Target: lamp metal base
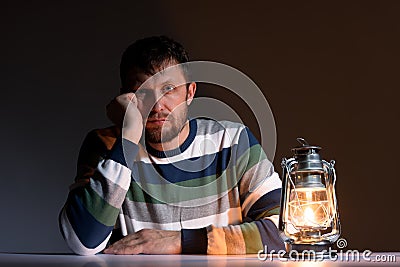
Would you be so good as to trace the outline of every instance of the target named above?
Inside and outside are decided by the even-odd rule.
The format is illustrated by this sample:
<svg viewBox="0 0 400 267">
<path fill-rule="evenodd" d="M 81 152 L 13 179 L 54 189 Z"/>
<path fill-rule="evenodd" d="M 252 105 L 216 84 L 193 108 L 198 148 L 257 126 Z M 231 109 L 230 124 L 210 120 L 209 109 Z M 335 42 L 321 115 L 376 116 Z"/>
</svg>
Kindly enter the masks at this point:
<svg viewBox="0 0 400 267">
<path fill-rule="evenodd" d="M 286 258 L 290 260 L 305 260 L 326 259 L 331 259 L 336 257 L 336 251 L 332 249 L 332 243 L 321 243 L 319 244 L 287 244 L 287 251 L 284 256 Z"/>
</svg>

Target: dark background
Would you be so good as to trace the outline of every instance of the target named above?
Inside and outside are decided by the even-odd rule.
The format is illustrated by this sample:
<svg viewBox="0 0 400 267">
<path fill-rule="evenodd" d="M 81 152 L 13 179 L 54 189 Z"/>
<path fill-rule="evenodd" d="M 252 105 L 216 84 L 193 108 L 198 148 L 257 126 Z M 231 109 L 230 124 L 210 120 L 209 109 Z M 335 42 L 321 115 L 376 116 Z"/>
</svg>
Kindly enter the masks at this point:
<svg viewBox="0 0 400 267">
<path fill-rule="evenodd" d="M 2 1 L 0 11 L 1 109 L 1 181 L 0 194 L 1 216 L 0 251 L 33 252 L 69 252 L 58 231 L 57 216 L 67 196 L 68 188 L 74 177 L 78 150 L 85 135 L 90 129 L 109 125 L 105 112 L 105 104 L 119 92 L 119 60 L 124 49 L 136 39 L 153 35 L 166 34 L 181 42 L 188 50 L 192 60 L 210 60 L 225 63 L 244 72 L 263 90 L 275 117 L 277 132 L 277 148 L 274 164 L 279 173 L 281 157 L 291 157 L 290 148 L 296 145 L 295 137 L 303 136 L 311 143 L 322 146 L 324 159 L 336 159 L 338 178 L 337 188 L 342 226 L 342 237 L 346 238 L 350 248 L 380 251 L 398 251 L 400 235 L 398 230 L 399 210 L 397 206 L 400 186 L 398 170 L 399 126 L 400 1 L 279 1 L 212 2 L 195 4 L 191 1 L 96 1 L 82 3 L 67 1 Z M 250 121 L 249 125 L 256 133 L 255 123 Z"/>
</svg>

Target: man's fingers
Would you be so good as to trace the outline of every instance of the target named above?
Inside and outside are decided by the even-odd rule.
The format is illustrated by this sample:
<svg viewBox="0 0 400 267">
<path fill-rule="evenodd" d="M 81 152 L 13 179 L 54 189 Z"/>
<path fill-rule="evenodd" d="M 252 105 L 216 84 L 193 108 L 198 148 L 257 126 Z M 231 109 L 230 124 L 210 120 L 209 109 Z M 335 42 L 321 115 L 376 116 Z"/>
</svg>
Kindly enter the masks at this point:
<svg viewBox="0 0 400 267">
<path fill-rule="evenodd" d="M 131 93 L 127 93 L 117 96 L 116 99 L 121 101 L 122 99 L 122 101 L 126 100 L 131 101 L 133 97 L 134 99 L 135 95 L 133 92 L 129 92 Z"/>
<path fill-rule="evenodd" d="M 140 247 L 138 247 L 142 241 L 136 233 L 133 234 L 131 234 L 116 242 L 103 251 L 105 252 L 103 253 L 112 254 L 136 254 L 141 253 L 140 249 L 141 245 Z"/>
<path fill-rule="evenodd" d="M 131 92 L 132 93 L 128 93 L 126 94 L 129 100 L 132 100 L 135 96 L 135 94 Z"/>
<path fill-rule="evenodd" d="M 138 254 L 143 252 L 143 243 L 131 244 L 128 242 L 126 243 L 122 243 L 119 245 L 115 245 L 115 244 L 104 250 L 104 253 L 108 254 L 125 255 L 129 255 Z"/>
<path fill-rule="evenodd" d="M 143 252 L 142 249 L 142 244 L 137 244 L 135 245 L 129 245 L 122 247 L 117 250 L 116 254 L 121 255 L 130 255 L 139 254 Z"/>
<path fill-rule="evenodd" d="M 131 234 L 118 241 L 104 251 L 104 253 L 113 254 L 138 254 L 142 253 L 147 254 L 177 254 L 181 253 L 181 237 L 179 231 L 168 231 L 149 229 L 144 229 L 132 234 Z"/>
</svg>

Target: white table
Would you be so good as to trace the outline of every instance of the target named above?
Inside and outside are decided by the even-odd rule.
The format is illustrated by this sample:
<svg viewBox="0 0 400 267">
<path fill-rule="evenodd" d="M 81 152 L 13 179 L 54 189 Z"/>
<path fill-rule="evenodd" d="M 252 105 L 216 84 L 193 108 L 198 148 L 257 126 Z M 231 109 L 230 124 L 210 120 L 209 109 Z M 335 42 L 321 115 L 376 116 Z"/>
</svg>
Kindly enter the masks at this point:
<svg viewBox="0 0 400 267">
<path fill-rule="evenodd" d="M 215 266 L 219 267 L 226 266 L 244 266 L 248 267 L 255 266 L 277 266 L 306 267 L 310 266 L 319 267 L 342 266 L 400 266 L 400 252 L 389 252 L 387 253 L 373 253 L 370 261 L 350 259 L 349 261 L 342 260 L 334 261 L 327 260 L 314 262 L 315 261 L 294 261 L 284 262 L 275 257 L 262 261 L 258 259 L 257 255 L 235 256 L 188 255 L 130 255 L 132 256 L 110 255 L 80 256 L 74 255 L 38 254 L 28 254 L 0 253 L 0 267 L 6 267 L 29 266 L 48 267 L 52 266 L 59 267 L 113 267 L 146 266 L 151 267 L 174 266 L 172 267 L 211 266 Z M 387 258 L 393 255 L 396 262 L 377 262 L 377 259 Z"/>
</svg>

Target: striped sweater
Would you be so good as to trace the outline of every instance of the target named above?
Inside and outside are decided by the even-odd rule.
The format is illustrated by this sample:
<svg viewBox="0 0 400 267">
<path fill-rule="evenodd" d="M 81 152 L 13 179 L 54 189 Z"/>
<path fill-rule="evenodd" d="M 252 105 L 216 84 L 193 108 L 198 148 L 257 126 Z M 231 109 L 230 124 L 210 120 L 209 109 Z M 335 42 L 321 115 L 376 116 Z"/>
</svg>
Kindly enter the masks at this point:
<svg viewBox="0 0 400 267">
<path fill-rule="evenodd" d="M 145 228 L 181 231 L 182 253 L 221 254 L 237 254 L 256 253 L 267 244 L 268 250 L 285 248 L 278 234 L 277 226 L 281 188 L 281 181 L 257 140 L 247 128 L 241 124 L 225 121 L 216 121 L 208 119 L 191 119 L 189 123 L 190 129 L 188 137 L 179 148 L 168 151 L 158 151 L 142 142 L 137 145 L 127 140 L 121 138 L 119 130 L 115 127 L 91 131 L 84 140 L 79 156 L 76 181 L 71 186 L 67 201 L 60 213 L 59 220 L 61 233 L 71 249 L 77 254 L 88 255 L 100 252 L 110 243 L 121 238 L 118 218 L 121 211 L 129 234 Z"/>
</svg>

